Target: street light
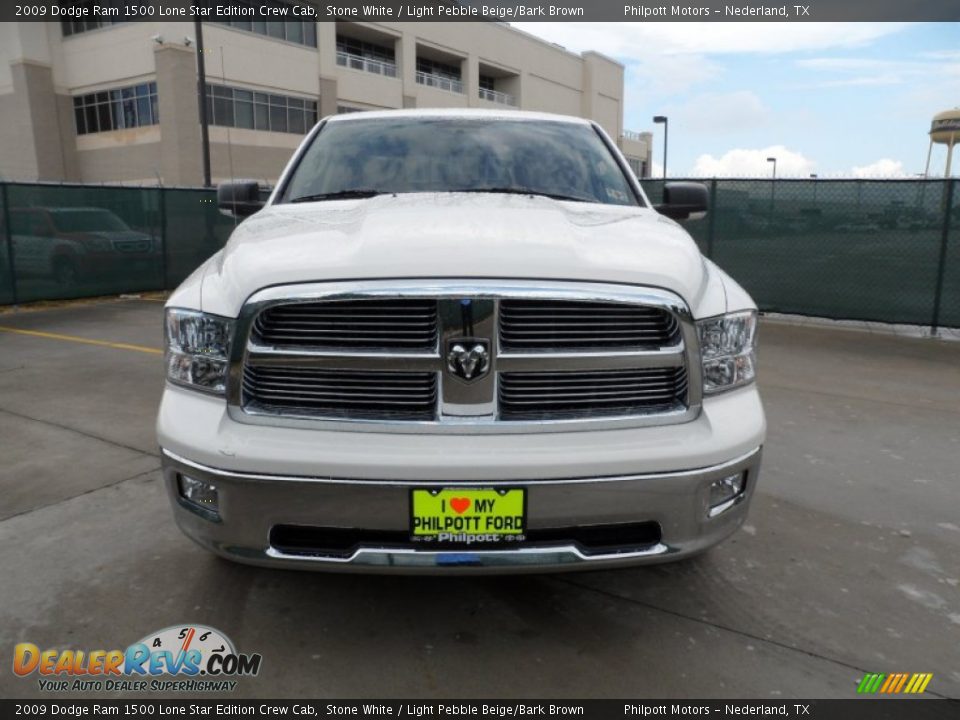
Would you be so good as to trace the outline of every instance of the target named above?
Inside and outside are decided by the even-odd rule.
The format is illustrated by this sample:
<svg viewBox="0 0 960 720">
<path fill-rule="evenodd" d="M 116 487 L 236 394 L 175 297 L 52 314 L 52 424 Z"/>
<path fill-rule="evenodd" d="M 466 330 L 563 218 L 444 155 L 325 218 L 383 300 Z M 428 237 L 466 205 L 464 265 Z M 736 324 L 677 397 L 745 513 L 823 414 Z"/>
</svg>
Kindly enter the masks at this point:
<svg viewBox="0 0 960 720">
<path fill-rule="evenodd" d="M 776 171 L 777 159 L 774 157 L 768 157 L 766 161 L 773 164 L 772 178 L 771 189 L 771 199 L 770 203 L 771 207 L 771 212 L 773 211 L 775 200 L 775 193 Z"/>
<path fill-rule="evenodd" d="M 656 124 L 664 124 L 664 139 L 663 162 L 663 178 L 666 179 L 667 175 L 667 158 L 668 136 L 668 116 L 658 115 L 653 117 L 653 122 Z"/>
<path fill-rule="evenodd" d="M 813 199 L 815 206 L 817 201 L 817 184 L 815 181 L 813 184 Z M 818 174 L 812 173 L 809 176 L 811 180 L 817 181 L 818 177 Z"/>
<path fill-rule="evenodd" d="M 202 161 L 204 180 L 204 187 L 212 187 L 210 161 L 209 124 L 207 109 L 207 103 L 208 91 L 205 68 L 204 44 L 202 24 L 200 20 L 194 20 L 196 38 L 198 86 L 198 97 L 200 108 L 201 140 L 202 152 Z"/>
</svg>

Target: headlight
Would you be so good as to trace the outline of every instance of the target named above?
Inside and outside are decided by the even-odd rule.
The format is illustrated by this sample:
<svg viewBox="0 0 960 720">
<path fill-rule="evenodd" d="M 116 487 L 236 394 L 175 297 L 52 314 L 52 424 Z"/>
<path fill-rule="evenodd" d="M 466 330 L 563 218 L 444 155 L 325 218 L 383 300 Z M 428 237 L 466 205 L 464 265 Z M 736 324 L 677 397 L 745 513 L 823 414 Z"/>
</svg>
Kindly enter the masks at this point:
<svg viewBox="0 0 960 720">
<path fill-rule="evenodd" d="M 233 330 L 233 323 L 231 319 L 190 310 L 171 308 L 166 311 L 165 333 L 167 378 L 174 383 L 217 394 L 223 394 L 225 390 L 229 353 Z"/>
<path fill-rule="evenodd" d="M 701 355 L 704 394 L 716 393 L 753 382 L 756 375 L 756 335 L 757 315 L 756 311 L 743 311 L 698 321 L 697 324 Z"/>
</svg>

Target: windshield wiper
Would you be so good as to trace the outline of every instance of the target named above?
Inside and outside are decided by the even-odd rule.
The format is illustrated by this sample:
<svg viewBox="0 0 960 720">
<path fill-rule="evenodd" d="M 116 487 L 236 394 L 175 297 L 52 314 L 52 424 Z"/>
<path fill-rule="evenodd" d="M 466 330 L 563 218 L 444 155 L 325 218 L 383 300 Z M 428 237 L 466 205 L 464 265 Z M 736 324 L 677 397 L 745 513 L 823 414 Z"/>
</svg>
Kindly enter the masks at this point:
<svg viewBox="0 0 960 720">
<path fill-rule="evenodd" d="M 371 189 L 355 188 L 357 189 L 348 189 L 332 192 L 314 194 L 299 196 L 290 200 L 291 203 L 320 201 L 340 199 L 369 198 L 386 193 L 383 191 Z"/>
<path fill-rule="evenodd" d="M 477 193 L 506 194 L 541 196 L 556 200 L 583 202 L 597 202 L 596 198 L 552 193 L 527 188 L 505 187 L 474 187 L 451 190 L 450 192 Z"/>
</svg>

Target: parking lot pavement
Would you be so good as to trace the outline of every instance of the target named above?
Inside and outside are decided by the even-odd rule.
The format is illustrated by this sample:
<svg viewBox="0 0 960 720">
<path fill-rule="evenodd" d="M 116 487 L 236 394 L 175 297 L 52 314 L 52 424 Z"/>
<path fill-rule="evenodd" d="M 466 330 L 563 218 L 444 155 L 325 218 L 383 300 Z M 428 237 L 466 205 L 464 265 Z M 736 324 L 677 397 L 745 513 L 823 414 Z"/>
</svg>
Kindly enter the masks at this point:
<svg viewBox="0 0 960 720">
<path fill-rule="evenodd" d="M 230 564 L 205 554 L 176 530 L 160 482 L 152 423 L 162 386 L 159 303 L 119 301 L 0 316 L 0 326 L 43 335 L 0 330 L 0 654 L 25 641 L 47 648 L 101 649 L 123 647 L 157 629 L 190 621 L 221 628 L 242 651 L 263 654 L 261 675 L 241 681 L 236 696 L 417 697 L 852 697 L 864 672 L 933 672 L 928 693 L 960 698 L 960 674 L 956 665 L 960 623 L 960 344 L 765 323 L 761 332 L 761 386 L 770 426 L 763 475 L 747 525 L 729 541 L 695 561 L 623 571 L 522 577 L 432 578 L 342 576 L 259 569 Z M 41 696 L 36 680 L 12 677 L 8 657 L 0 660 L 0 697 Z"/>
</svg>

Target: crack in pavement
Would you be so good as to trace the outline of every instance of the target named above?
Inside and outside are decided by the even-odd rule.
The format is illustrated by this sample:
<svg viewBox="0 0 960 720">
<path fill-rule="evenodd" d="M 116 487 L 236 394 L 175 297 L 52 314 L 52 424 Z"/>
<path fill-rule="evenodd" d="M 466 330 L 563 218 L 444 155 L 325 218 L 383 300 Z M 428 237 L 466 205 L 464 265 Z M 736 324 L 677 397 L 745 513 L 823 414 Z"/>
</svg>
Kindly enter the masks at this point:
<svg viewBox="0 0 960 720">
<path fill-rule="evenodd" d="M 644 601 L 622 595 L 612 591 L 584 584 L 567 578 L 553 577 L 554 581 L 601 595 L 608 598 L 624 602 L 727 632 L 787 651 L 802 654 L 814 659 L 823 661 L 862 673 L 869 671 L 843 660 L 838 659 L 807 649 L 790 645 L 775 639 L 762 637 L 747 631 L 666 608 Z M 927 689 L 926 693 L 942 699 L 959 699 Z"/>
<path fill-rule="evenodd" d="M 1 413 L 24 420 L 26 420 L 75 433 L 84 437 L 95 440 L 137 453 L 149 457 L 160 458 L 159 453 L 148 452 L 138 448 L 106 438 L 66 425 L 34 417 L 4 408 L 0 408 Z"/>
<path fill-rule="evenodd" d="M 78 498 L 125 483 L 161 470 L 161 465 L 138 473 L 131 476 L 114 481 L 110 483 L 86 490 L 75 495 L 59 499 L 51 503 L 26 510 L 17 513 L 0 519 L 0 524 L 8 521 L 17 518 L 49 508 L 54 507 Z"/>
</svg>

